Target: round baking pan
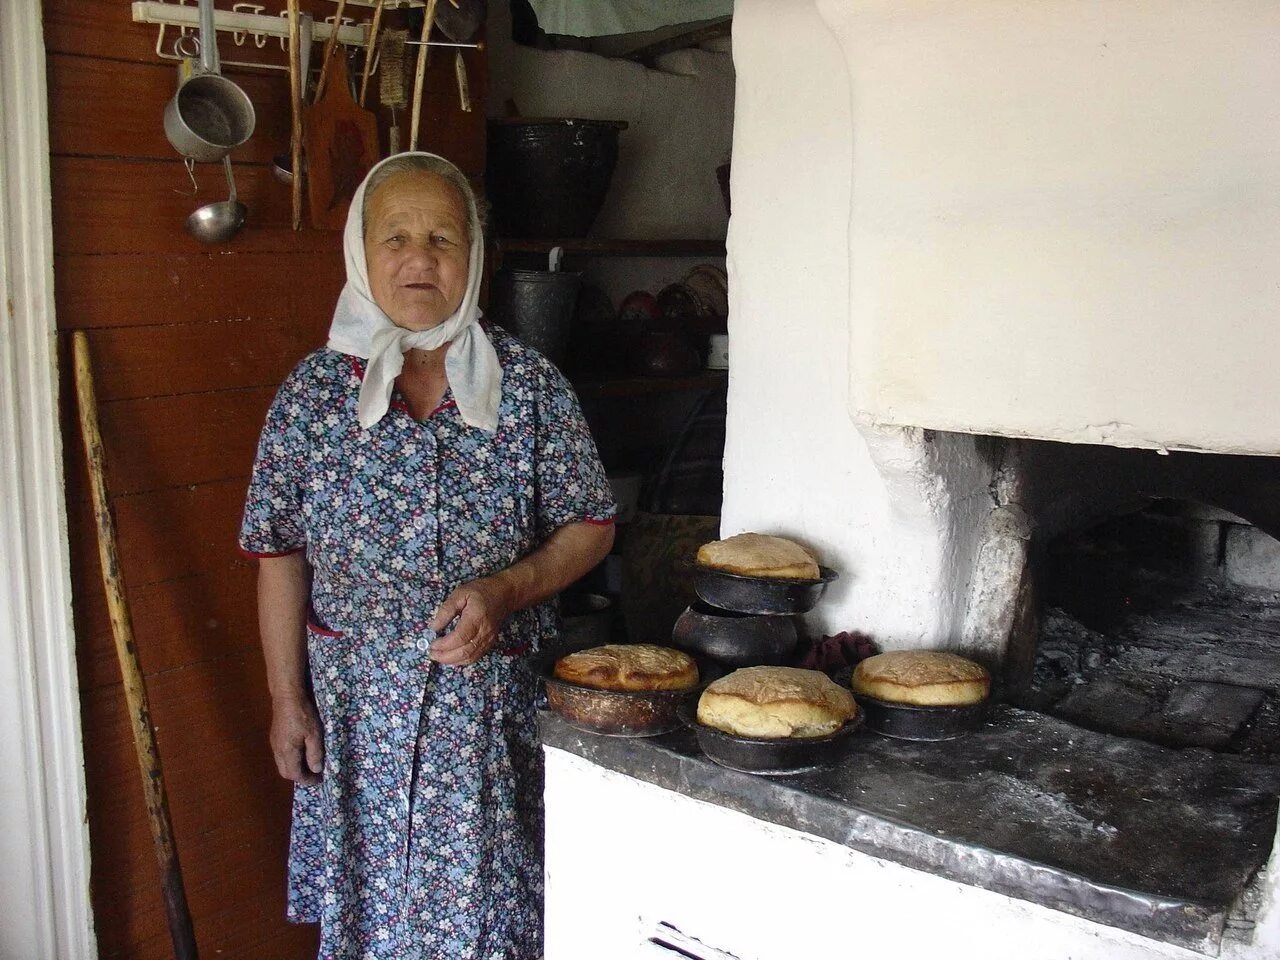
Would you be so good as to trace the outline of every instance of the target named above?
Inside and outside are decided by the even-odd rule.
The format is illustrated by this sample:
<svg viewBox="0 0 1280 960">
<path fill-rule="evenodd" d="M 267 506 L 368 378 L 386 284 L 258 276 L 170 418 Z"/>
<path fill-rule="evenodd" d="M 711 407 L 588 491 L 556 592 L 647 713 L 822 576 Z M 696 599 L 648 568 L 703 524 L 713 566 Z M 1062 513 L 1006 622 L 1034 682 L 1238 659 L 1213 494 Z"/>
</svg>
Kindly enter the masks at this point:
<svg viewBox="0 0 1280 960">
<path fill-rule="evenodd" d="M 706 603 L 723 610 L 752 614 L 785 615 L 809 612 L 825 592 L 827 585 L 838 578 L 838 573 L 827 567 L 819 567 L 820 575 L 818 580 L 807 580 L 745 576 L 707 568 L 691 563 L 691 569 L 694 589 L 700 599 Z"/>
<path fill-rule="evenodd" d="M 677 707 L 688 698 L 696 699 L 704 687 L 726 671 L 706 658 L 694 657 L 699 669 L 699 684 L 684 690 L 650 691 L 618 691 L 604 690 L 564 681 L 554 675 L 555 662 L 571 651 L 562 648 L 537 652 L 525 661 L 529 670 L 544 682 L 549 708 L 576 729 L 610 736 L 631 737 L 655 736 L 675 730 L 682 724 L 677 714 Z"/>
<path fill-rule="evenodd" d="M 794 620 L 788 616 L 746 614 L 723 610 L 700 602 L 689 606 L 676 622 L 672 636 L 673 645 L 692 654 L 705 656 L 734 668 L 763 665 L 783 665 L 789 663 L 798 641 L 797 630 Z"/>
<path fill-rule="evenodd" d="M 856 716 L 834 733 L 824 737 L 767 739 L 736 736 L 697 722 L 697 698 L 689 698 L 680 704 L 678 710 L 679 718 L 695 731 L 700 748 L 707 757 L 719 765 L 742 772 L 764 775 L 779 776 L 800 773 L 833 765 L 847 753 L 853 736 L 863 724 L 863 711 L 859 710 Z"/>
<path fill-rule="evenodd" d="M 981 726 L 985 719 L 989 701 L 984 700 L 974 704 L 955 706 L 923 706 L 888 702 L 854 692 L 855 699 L 865 712 L 867 728 L 884 736 L 915 741 L 940 741 L 958 738 Z"/>
</svg>

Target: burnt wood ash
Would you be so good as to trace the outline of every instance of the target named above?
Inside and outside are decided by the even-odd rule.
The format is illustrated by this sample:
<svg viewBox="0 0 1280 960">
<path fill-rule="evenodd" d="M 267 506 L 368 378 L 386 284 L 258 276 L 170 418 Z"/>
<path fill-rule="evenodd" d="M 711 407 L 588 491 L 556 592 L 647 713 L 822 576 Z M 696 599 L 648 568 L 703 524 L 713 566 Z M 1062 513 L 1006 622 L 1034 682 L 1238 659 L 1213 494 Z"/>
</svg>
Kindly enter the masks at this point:
<svg viewBox="0 0 1280 960">
<path fill-rule="evenodd" d="M 1204 535 L 1175 512 L 1158 510 L 1113 520 L 1087 533 L 1057 543 L 1040 562 L 1042 595 L 1049 605 L 1044 610 L 1031 687 L 1015 700 L 1086 727 L 1174 747 L 1205 747 L 1265 763 L 1280 762 L 1280 596 L 1223 581 L 1219 566 L 1197 553 Z"/>
</svg>

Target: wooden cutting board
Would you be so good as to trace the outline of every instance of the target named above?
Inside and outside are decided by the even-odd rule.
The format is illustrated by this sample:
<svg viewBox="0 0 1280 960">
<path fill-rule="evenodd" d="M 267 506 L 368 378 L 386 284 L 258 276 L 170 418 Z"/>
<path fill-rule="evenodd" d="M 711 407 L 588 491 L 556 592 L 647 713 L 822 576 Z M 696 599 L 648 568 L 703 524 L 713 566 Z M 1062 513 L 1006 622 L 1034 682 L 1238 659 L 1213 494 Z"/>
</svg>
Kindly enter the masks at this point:
<svg viewBox="0 0 1280 960">
<path fill-rule="evenodd" d="M 371 167 L 378 161 L 380 154 L 375 114 L 359 107 L 351 96 L 345 55 L 339 50 L 330 63 L 330 73 L 320 99 L 307 108 L 304 121 L 308 196 L 312 225 L 318 229 L 340 230 L 344 228 L 348 209 L 352 196 Z"/>
</svg>

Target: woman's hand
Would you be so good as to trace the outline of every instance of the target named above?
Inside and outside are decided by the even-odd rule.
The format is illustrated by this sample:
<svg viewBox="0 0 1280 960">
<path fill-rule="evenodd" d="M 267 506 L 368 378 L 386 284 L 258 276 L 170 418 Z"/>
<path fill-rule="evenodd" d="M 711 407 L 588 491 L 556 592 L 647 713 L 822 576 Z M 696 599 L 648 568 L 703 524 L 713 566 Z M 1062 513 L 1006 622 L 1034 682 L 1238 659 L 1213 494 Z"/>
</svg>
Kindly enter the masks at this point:
<svg viewBox="0 0 1280 960">
<path fill-rule="evenodd" d="M 430 624 L 431 629 L 437 633 L 437 639 L 431 645 L 430 655 L 433 660 L 446 665 L 461 666 L 475 663 L 492 649 L 497 643 L 502 625 L 512 611 L 506 588 L 494 578 L 483 578 L 463 585 L 454 590 L 441 605 Z M 456 616 L 458 621 L 447 635 L 441 633 Z"/>
<path fill-rule="evenodd" d="M 270 741 L 277 768 L 282 777 L 307 786 L 320 782 L 324 758 L 323 735 L 318 713 L 310 696 L 303 693 L 273 699 Z"/>
<path fill-rule="evenodd" d="M 459 666 L 474 663 L 495 646 L 503 623 L 510 614 L 552 597 L 594 568 L 608 552 L 614 540 L 614 525 L 578 521 L 561 526 L 539 547 L 526 557 L 502 571 L 459 587 L 446 598 L 429 625 L 438 637 L 431 647 L 430 657 L 440 663 Z M 440 634 L 456 616 L 459 620 L 448 634 Z"/>
</svg>

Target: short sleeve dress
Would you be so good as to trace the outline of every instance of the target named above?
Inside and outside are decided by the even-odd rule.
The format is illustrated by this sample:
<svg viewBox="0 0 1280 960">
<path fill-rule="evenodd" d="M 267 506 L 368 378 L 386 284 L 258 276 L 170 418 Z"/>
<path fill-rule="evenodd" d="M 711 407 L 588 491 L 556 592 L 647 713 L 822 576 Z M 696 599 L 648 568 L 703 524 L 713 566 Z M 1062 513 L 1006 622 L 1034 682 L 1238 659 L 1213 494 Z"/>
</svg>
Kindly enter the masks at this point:
<svg viewBox="0 0 1280 960">
<path fill-rule="evenodd" d="M 321 924 L 321 960 L 534 960 L 541 955 L 542 835 L 541 759 L 533 726 L 537 686 L 518 666 L 518 657 L 554 635 L 558 619 L 551 603 L 519 611 L 508 620 L 495 649 L 470 667 L 441 666 L 429 660 L 430 618 L 453 588 L 511 565 L 568 522 L 612 523 L 616 507 L 596 450 L 571 387 L 548 361 L 496 327 L 486 327 L 504 371 L 497 433 L 468 427 L 449 398 L 420 423 L 398 397 L 381 421 L 364 431 L 355 416 L 364 362 L 325 348 L 303 359 L 282 386 L 267 416 L 250 484 L 240 538 L 241 549 L 260 558 L 304 551 L 314 573 L 307 641 L 311 680 L 324 731 L 325 761 L 322 783 L 295 789 L 289 861 L 289 920 Z"/>
</svg>

